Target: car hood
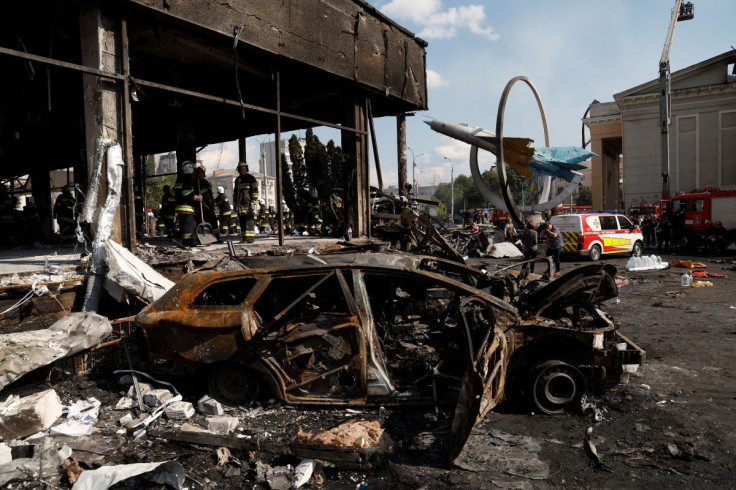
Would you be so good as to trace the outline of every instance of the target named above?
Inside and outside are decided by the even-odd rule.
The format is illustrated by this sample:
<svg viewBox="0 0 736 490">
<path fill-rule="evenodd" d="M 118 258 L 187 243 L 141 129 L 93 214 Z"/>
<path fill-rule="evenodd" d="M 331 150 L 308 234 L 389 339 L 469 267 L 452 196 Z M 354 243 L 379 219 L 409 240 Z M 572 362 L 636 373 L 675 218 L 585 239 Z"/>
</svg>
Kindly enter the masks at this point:
<svg viewBox="0 0 736 490">
<path fill-rule="evenodd" d="M 540 316 L 549 308 L 562 309 L 572 305 L 584 306 L 589 305 L 594 305 L 617 296 L 618 292 L 615 280 L 616 267 L 606 264 L 594 264 L 577 268 L 544 286 L 520 298 L 516 305 L 520 312 L 527 315 Z"/>
</svg>

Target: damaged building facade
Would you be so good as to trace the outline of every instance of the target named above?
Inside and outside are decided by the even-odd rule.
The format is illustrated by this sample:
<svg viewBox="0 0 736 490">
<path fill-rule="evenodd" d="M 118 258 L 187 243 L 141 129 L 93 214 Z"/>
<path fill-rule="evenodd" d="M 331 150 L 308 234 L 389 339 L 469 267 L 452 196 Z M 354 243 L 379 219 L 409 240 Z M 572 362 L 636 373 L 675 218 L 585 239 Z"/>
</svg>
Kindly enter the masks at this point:
<svg viewBox="0 0 736 490">
<path fill-rule="evenodd" d="M 134 199 L 145 186 L 144 163 L 147 154 L 176 151 L 177 161 L 196 160 L 196 151 L 207 144 L 240 140 L 241 159 L 245 159 L 245 138 L 250 136 L 285 131 L 324 125 L 341 131 L 341 144 L 347 159 L 349 181 L 340 184 L 352 193 L 345 199 L 354 234 L 368 233 L 369 183 L 369 118 L 398 115 L 398 140 L 403 141 L 403 113 L 427 108 L 425 42 L 359 0 L 343 0 L 336 2 L 298 2 L 242 1 L 215 3 L 205 1 L 123 0 L 110 2 L 52 1 L 4 4 L 0 24 L 0 68 L 4 75 L 0 81 L 0 176 L 14 195 L 32 195 L 39 212 L 44 237 L 52 232 L 52 188 L 48 173 L 63 168 L 82 196 L 91 183 L 97 139 L 113 141 L 121 146 L 124 166 L 121 203 L 114 227 L 114 239 L 129 248 L 135 245 Z"/>
</svg>

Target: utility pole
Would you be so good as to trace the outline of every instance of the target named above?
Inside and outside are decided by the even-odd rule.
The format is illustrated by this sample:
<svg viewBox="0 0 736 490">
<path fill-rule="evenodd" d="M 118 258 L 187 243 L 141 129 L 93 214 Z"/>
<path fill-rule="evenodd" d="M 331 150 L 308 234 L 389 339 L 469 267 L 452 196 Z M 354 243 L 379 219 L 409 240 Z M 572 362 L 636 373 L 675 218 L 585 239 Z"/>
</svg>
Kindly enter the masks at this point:
<svg viewBox="0 0 736 490">
<path fill-rule="evenodd" d="M 451 168 L 451 217 L 450 217 L 452 225 L 455 225 L 454 218 L 455 214 L 454 213 L 454 204 L 455 200 L 454 189 L 454 167 L 459 164 L 463 162 L 451 162 L 448 157 L 442 157 L 450 162 Z"/>
<path fill-rule="evenodd" d="M 422 156 L 425 153 L 421 153 L 415 156 L 414 151 L 410 148 L 407 147 L 407 150 L 412 152 L 412 163 L 413 167 L 412 171 L 413 189 L 415 197 L 415 199 L 417 195 L 416 186 L 416 157 Z"/>
</svg>

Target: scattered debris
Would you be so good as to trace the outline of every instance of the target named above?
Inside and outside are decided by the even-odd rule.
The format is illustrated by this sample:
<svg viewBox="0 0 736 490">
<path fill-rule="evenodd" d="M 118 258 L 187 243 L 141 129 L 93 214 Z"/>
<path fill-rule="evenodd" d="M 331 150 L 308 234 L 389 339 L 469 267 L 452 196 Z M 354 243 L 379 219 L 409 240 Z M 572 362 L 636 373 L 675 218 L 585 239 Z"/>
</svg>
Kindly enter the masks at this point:
<svg viewBox="0 0 736 490">
<path fill-rule="evenodd" d="M 700 262 L 696 262 L 689 260 L 673 260 L 671 265 L 674 267 L 679 267 L 691 269 L 696 268 L 706 268 L 707 266 Z"/>
<path fill-rule="evenodd" d="M 543 480 L 548 478 L 550 474 L 549 464 L 540 458 L 541 444 L 532 437 L 516 435 L 496 430 L 491 430 L 487 432 L 472 432 L 459 456 L 453 461 L 454 465 L 468 471 L 481 472 L 488 471 L 492 468 L 505 474 L 527 478 L 533 480 Z"/>
<path fill-rule="evenodd" d="M 194 415 L 195 411 L 193 404 L 189 402 L 182 401 L 178 401 L 170 404 L 166 407 L 164 411 L 167 418 L 173 420 L 188 420 Z"/>
<path fill-rule="evenodd" d="M 239 425 L 239 420 L 237 417 L 227 416 L 209 416 L 205 420 L 206 429 L 212 433 L 218 435 L 226 435 L 232 432 Z"/>
<path fill-rule="evenodd" d="M 321 446 L 353 447 L 360 448 L 370 448 L 374 454 L 383 454 L 393 452 L 393 442 L 390 437 L 377 421 L 358 421 L 344 423 L 333 429 L 315 434 L 301 431 L 294 437 L 293 441 Z"/>
<path fill-rule="evenodd" d="M 35 369 L 62 358 L 67 357 L 99 344 L 108 338 L 112 331 L 111 324 L 106 317 L 90 312 L 75 312 L 67 315 L 57 321 L 47 329 L 0 335 L 0 351 L 3 355 L 0 359 L 0 389 Z"/>
<path fill-rule="evenodd" d="M 630 257 L 625 267 L 627 271 L 632 272 L 659 270 L 669 269 L 670 265 L 666 261 L 662 261 L 660 256 L 651 255 L 649 256 L 634 256 Z"/>
<path fill-rule="evenodd" d="M 312 476 L 317 463 L 316 463 L 314 459 L 308 459 L 303 460 L 298 464 L 294 470 L 293 484 L 293 488 L 299 488 L 308 482 Z"/>
<path fill-rule="evenodd" d="M 51 427 L 62 414 L 62 404 L 54 389 L 49 389 L 21 398 L 16 395 L 9 396 L 4 402 L 0 403 L 0 439 L 9 440 L 21 438 Z"/>
<path fill-rule="evenodd" d="M 114 298 L 121 302 L 127 302 L 127 295 L 132 294 L 144 299 L 149 302 L 153 302 L 159 298 L 175 284 L 157 272 L 144 262 L 138 258 L 127 249 L 112 240 L 107 240 L 104 245 L 109 269 L 106 275 L 105 288 Z"/>
<path fill-rule="evenodd" d="M 217 401 L 212 398 L 208 395 L 204 395 L 199 399 L 197 403 L 197 407 L 199 412 L 205 415 L 223 415 L 224 411 L 222 405 Z"/>
<path fill-rule="evenodd" d="M 701 278 L 728 278 L 727 274 L 711 272 L 705 271 L 695 270 L 690 274 L 694 277 Z"/>
<path fill-rule="evenodd" d="M 175 489 L 181 489 L 185 482 L 185 475 L 183 467 L 179 463 L 170 461 L 154 463 L 141 463 L 124 465 L 106 466 L 93 470 L 83 471 L 71 490 L 105 490 L 116 484 L 127 480 L 136 477 L 143 481 L 166 485 Z M 139 487 L 143 485 L 134 485 Z"/>
</svg>

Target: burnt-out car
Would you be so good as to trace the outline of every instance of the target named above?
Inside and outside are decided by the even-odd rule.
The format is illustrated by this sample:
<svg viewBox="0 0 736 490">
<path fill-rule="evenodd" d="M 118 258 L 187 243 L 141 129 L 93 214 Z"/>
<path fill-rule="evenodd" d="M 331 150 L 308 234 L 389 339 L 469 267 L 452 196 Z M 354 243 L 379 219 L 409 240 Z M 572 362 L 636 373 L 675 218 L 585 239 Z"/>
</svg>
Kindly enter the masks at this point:
<svg viewBox="0 0 736 490">
<path fill-rule="evenodd" d="M 313 256 L 256 258 L 247 262 L 249 268 L 241 271 L 203 271 L 189 274 L 157 301 L 145 308 L 136 318 L 146 370 L 180 375 L 208 368 L 210 394 L 235 404 L 250 401 L 263 389 L 286 403 L 320 405 L 376 405 L 457 403 L 454 430 L 466 434 L 478 419 L 498 404 L 510 379 L 509 392 L 526 396 L 541 410 L 552 414 L 575 405 L 587 387 L 602 389 L 618 382 L 627 365 L 639 365 L 645 353 L 618 332 L 618 327 L 598 307 L 600 302 L 617 294 L 611 265 L 592 265 L 578 269 L 556 280 L 528 283 L 526 288 L 516 288 L 511 303 L 492 294 L 503 281 L 462 265 L 417 255 L 371 253 Z"/>
</svg>

